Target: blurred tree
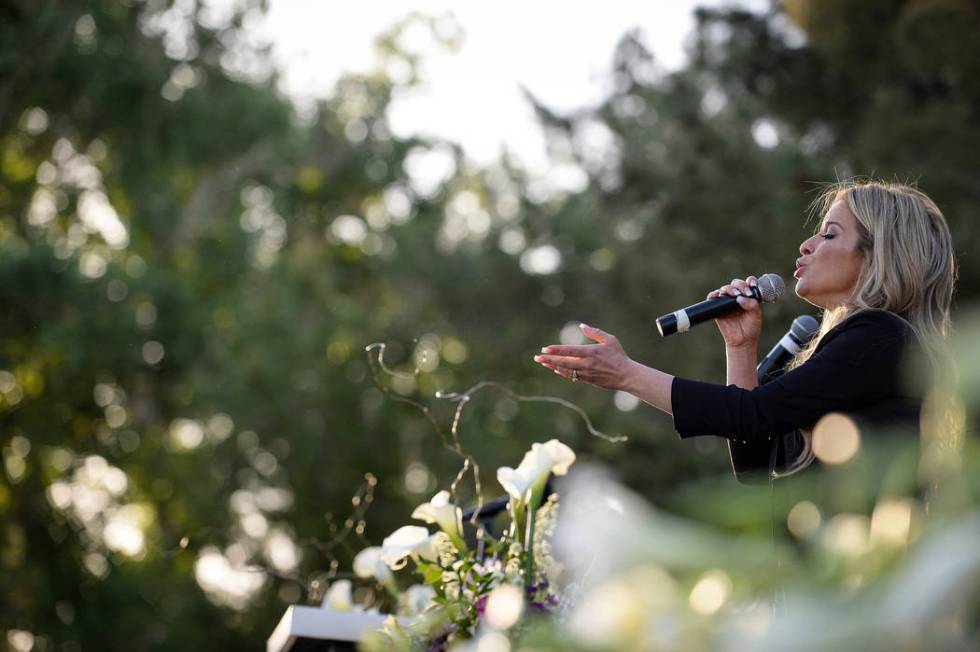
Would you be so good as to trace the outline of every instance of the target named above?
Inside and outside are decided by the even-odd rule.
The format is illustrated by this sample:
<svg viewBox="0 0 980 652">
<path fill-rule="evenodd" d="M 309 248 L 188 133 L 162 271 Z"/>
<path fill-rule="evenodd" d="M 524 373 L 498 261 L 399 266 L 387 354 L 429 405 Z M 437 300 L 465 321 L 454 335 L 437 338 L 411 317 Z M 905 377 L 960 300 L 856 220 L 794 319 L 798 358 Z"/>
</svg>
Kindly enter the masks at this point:
<svg viewBox="0 0 980 652">
<path fill-rule="evenodd" d="M 653 337 L 653 317 L 740 274 L 788 270 L 802 238 L 811 183 L 858 171 L 917 177 L 946 211 L 962 252 L 973 243 L 968 204 L 975 197 L 976 77 L 942 35 L 973 48 L 970 3 L 787 3 L 785 12 L 699 11 L 690 66 L 672 74 L 659 69 L 638 33 L 624 36 L 613 63 L 614 92 L 599 109 L 558 116 L 530 96 L 548 136 L 556 177 L 537 179 L 508 157 L 478 170 L 453 143 L 394 137 L 385 114 L 397 85 L 386 71 L 407 70 L 401 85 L 420 81 L 419 56 L 400 47 L 401 29 L 420 22 L 452 49 L 461 35 L 415 15 L 380 39 L 378 72 L 340 80 L 330 99 L 297 109 L 278 93 L 267 53 L 249 31 L 265 6 L 245 1 L 225 15 L 206 2 L 6 3 L 0 10 L 0 432 L 4 463 L 0 494 L 0 627 L 32 633 L 39 647 L 62 649 L 185 649 L 212 645 L 258 649 L 286 605 L 305 598 L 308 583 L 328 570 L 344 572 L 354 551 L 405 523 L 412 507 L 446 486 L 462 461 L 443 447 L 425 414 L 375 388 L 364 347 L 386 341 L 386 363 L 411 377 L 380 375 L 389 395 L 421 401 L 446 430 L 456 404 L 434 397 L 494 378 L 523 394 L 555 393 L 578 401 L 602 431 L 631 435 L 626 445 L 591 437 L 575 413 L 551 405 L 517 402 L 496 388 L 481 389 L 465 407 L 458 436 L 481 466 L 484 497 L 496 496 L 495 467 L 516 463 L 529 442 L 559 436 L 584 455 L 616 466 L 629 484 L 657 500 L 663 488 L 725 471 L 727 456 L 720 442 L 679 443 L 666 420 L 625 397 L 544 377 L 529 358 L 544 343 L 572 338 L 580 319 L 619 334 L 633 356 L 679 374 L 722 380 L 724 352 L 711 328 L 698 329 L 672 348 Z M 806 304 L 790 299 L 770 310 L 766 337 L 774 341 Z M 964 258 L 961 298 L 976 293 L 975 266 Z M 469 480 L 459 486 L 463 503 L 475 499 Z M 368 471 L 380 484 L 359 492 Z"/>
</svg>

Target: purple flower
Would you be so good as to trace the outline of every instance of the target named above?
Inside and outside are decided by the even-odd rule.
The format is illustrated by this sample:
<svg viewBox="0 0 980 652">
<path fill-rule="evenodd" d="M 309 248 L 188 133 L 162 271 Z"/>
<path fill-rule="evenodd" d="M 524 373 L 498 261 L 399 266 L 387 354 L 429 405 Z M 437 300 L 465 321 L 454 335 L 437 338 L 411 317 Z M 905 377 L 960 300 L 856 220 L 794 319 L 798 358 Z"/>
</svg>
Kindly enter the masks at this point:
<svg viewBox="0 0 980 652">
<path fill-rule="evenodd" d="M 541 589 L 547 586 L 547 581 L 541 581 L 540 582 L 526 586 L 526 592 L 528 596 L 529 596 Z"/>
<path fill-rule="evenodd" d="M 449 647 L 449 637 L 451 632 L 446 632 L 441 634 L 434 636 L 428 647 L 426 648 L 427 652 L 446 652 Z"/>
<path fill-rule="evenodd" d="M 476 610 L 478 617 L 482 617 L 486 609 L 486 605 L 488 600 L 489 595 L 483 595 L 479 597 L 475 604 Z"/>
</svg>

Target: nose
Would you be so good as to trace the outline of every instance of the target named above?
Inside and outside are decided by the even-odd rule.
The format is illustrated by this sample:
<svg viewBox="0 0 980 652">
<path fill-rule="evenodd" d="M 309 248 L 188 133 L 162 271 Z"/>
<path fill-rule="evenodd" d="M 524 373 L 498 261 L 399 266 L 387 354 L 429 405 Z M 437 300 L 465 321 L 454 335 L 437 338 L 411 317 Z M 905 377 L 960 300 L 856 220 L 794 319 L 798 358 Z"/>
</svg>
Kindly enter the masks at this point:
<svg viewBox="0 0 980 652">
<path fill-rule="evenodd" d="M 813 239 L 812 237 L 801 243 L 799 250 L 802 255 L 810 255 L 813 251 L 813 247 L 812 243 Z"/>
</svg>

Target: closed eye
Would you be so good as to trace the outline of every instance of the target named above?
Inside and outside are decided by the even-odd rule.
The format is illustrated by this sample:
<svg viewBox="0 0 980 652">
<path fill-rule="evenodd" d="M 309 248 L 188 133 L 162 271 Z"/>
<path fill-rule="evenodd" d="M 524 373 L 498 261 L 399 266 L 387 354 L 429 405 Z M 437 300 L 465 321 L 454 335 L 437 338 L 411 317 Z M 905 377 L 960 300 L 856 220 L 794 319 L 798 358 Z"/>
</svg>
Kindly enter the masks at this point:
<svg viewBox="0 0 980 652">
<path fill-rule="evenodd" d="M 829 234 L 822 234 L 819 236 L 826 240 L 834 239 L 837 236 L 834 234 L 827 233 Z"/>
</svg>

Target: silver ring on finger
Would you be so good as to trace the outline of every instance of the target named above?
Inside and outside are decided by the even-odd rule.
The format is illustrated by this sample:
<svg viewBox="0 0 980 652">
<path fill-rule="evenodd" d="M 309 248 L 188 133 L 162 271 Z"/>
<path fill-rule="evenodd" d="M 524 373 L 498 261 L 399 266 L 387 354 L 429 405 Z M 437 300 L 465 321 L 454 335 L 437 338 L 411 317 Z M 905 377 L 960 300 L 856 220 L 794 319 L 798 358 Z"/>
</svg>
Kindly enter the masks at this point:
<svg viewBox="0 0 980 652">
<path fill-rule="evenodd" d="M 577 370 L 572 369 L 570 377 L 572 382 L 576 382 L 578 381 L 578 377 Z"/>
</svg>

